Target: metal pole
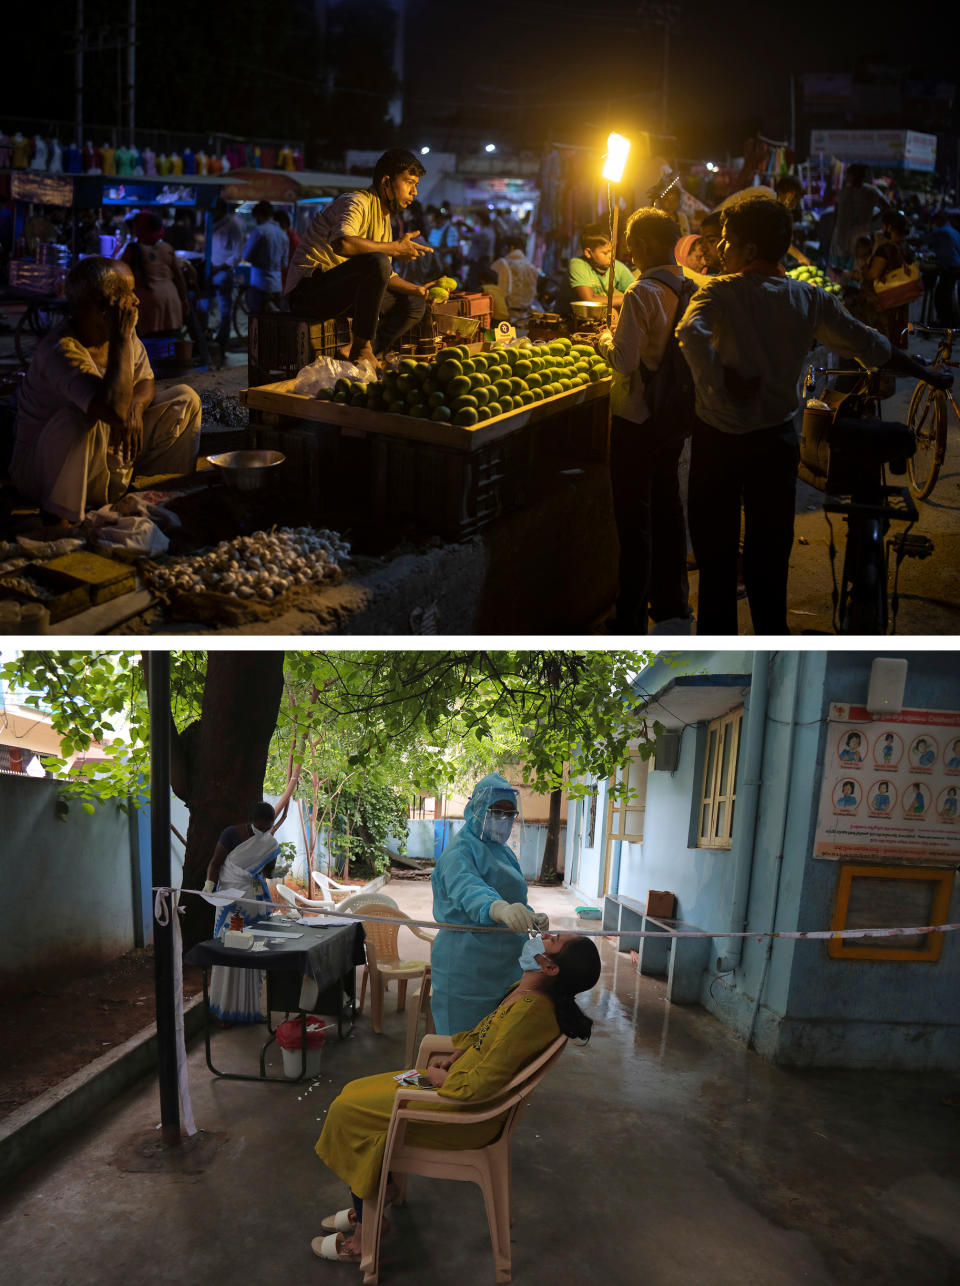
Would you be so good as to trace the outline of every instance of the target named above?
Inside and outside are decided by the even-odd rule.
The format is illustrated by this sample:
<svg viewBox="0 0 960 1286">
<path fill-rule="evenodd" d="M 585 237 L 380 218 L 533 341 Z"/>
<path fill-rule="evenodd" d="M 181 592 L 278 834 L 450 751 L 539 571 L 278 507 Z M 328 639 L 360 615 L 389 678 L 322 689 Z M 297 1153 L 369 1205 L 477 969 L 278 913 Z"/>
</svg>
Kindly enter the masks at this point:
<svg viewBox="0 0 960 1286">
<path fill-rule="evenodd" d="M 147 657 L 150 683 L 151 791 L 151 840 L 152 882 L 155 887 L 169 887 L 171 882 L 170 845 L 170 657 L 167 651 L 151 651 Z M 178 913 L 172 908 L 170 921 L 163 926 L 154 918 L 155 983 L 162 1139 L 167 1147 L 177 1146 L 181 1140 L 175 1018 L 172 916 Z"/>
<path fill-rule="evenodd" d="M 611 259 L 607 291 L 607 325 L 612 327 L 613 300 L 618 236 L 618 223 L 619 205 L 618 196 L 611 185 L 612 222 L 611 235 Z"/>
<path fill-rule="evenodd" d="M 75 106 L 76 128 L 76 142 L 79 147 L 83 148 L 83 99 L 84 51 L 84 23 L 83 0 L 77 0 L 76 11 L 75 56 L 75 87 L 76 101 Z"/>
<path fill-rule="evenodd" d="M 663 22 L 663 56 L 661 98 L 661 127 L 662 133 L 666 134 L 668 126 L 668 73 L 669 51 L 669 21 L 666 17 Z"/>
<path fill-rule="evenodd" d="M 127 95 L 128 117 L 128 147 L 133 148 L 135 144 L 135 90 L 136 68 L 136 34 L 137 12 L 136 0 L 129 0 L 128 24 L 127 63 Z"/>
</svg>

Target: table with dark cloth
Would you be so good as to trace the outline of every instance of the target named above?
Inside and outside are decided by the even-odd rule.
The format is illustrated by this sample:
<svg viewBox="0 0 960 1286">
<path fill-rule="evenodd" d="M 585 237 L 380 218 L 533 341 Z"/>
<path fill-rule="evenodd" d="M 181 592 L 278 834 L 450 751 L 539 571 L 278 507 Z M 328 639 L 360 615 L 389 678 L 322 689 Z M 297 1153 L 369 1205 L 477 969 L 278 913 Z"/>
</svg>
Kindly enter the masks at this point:
<svg viewBox="0 0 960 1286">
<path fill-rule="evenodd" d="M 211 1062 L 209 1010 L 205 1027 L 207 1063 L 213 1074 L 226 1078 L 270 1080 L 283 1079 L 291 1083 L 289 1078 L 268 1077 L 265 1073 L 265 1052 L 276 1036 L 269 1024 L 271 1011 L 297 1012 L 300 1016 L 305 1070 L 306 1020 L 308 1013 L 334 1014 L 337 1018 L 338 1034 L 343 1035 L 344 999 L 349 1002 L 349 1016 L 351 1027 L 355 1008 L 355 968 L 365 963 L 364 934 L 362 924 L 336 925 L 278 924 L 265 919 L 250 925 L 248 929 L 267 930 L 270 936 L 255 934 L 255 940 L 267 941 L 266 951 L 225 947 L 219 939 L 209 939 L 195 945 L 184 956 L 185 962 L 203 968 L 204 1000 L 207 1004 L 207 970 L 215 965 L 262 970 L 267 974 L 267 1025 L 272 1034 L 260 1052 L 260 1076 L 252 1077 L 218 1071 Z M 317 983 L 318 997 L 309 1009 L 301 1009 L 299 997 L 304 976 Z"/>
</svg>

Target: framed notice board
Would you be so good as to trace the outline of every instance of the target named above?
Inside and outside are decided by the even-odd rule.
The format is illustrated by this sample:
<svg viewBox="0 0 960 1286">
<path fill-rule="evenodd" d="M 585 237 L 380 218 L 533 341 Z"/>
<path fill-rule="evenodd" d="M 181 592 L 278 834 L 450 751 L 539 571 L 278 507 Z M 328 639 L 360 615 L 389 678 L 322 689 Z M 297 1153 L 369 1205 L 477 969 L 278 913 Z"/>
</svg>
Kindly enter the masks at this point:
<svg viewBox="0 0 960 1286">
<path fill-rule="evenodd" d="M 874 866 L 842 865 L 840 873 L 831 930 L 928 926 L 946 923 L 954 877 L 952 870 Z M 943 933 L 917 934 L 890 936 L 865 936 L 852 939 L 828 939 L 828 952 L 831 958 L 906 961 L 935 961 L 939 959 L 943 942 Z"/>
</svg>

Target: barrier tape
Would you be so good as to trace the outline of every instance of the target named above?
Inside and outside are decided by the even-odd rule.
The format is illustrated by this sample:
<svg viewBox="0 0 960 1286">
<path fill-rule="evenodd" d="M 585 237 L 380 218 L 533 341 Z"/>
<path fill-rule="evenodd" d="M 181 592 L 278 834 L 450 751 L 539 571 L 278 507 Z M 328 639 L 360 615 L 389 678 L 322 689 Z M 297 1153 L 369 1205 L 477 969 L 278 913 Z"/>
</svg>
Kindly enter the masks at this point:
<svg viewBox="0 0 960 1286">
<path fill-rule="evenodd" d="M 848 939 L 916 935 L 960 930 L 960 923 L 938 925 L 803 931 L 767 931 L 637 930 L 620 928 L 591 930 L 569 930 L 581 936 L 599 938 L 619 937 L 640 938 L 751 938 L 761 942 L 768 938 L 788 940 L 819 939 Z M 502 934 L 507 933 L 516 935 L 516 931 L 501 926 L 474 926 L 384 915 L 364 916 L 361 908 L 354 912 L 304 907 L 300 915 L 326 916 L 362 923 L 366 920 L 403 926 L 471 933 Z M 205 893 L 201 890 L 154 886 L 159 907 L 161 894 L 165 898 L 173 893 L 197 895 L 214 905 L 230 904 L 240 902 L 289 911 L 296 909 L 286 902 L 280 903 L 245 897 L 228 896 L 224 893 Z"/>
</svg>

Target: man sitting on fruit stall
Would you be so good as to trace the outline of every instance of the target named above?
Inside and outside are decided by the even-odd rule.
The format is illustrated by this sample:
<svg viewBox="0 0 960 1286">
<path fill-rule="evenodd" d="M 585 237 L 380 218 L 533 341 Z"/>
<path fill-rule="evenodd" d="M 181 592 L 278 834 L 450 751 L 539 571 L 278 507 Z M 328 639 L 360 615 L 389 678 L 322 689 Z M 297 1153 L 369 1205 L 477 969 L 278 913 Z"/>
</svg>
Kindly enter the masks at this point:
<svg viewBox="0 0 960 1286">
<path fill-rule="evenodd" d="M 318 321 L 343 316 L 352 317 L 352 343 L 341 355 L 356 363 L 365 360 L 377 365 L 376 357 L 394 346 L 401 335 L 420 322 L 427 305 L 427 286 L 401 278 L 393 269 L 392 259 L 411 261 L 433 252 L 417 231 L 405 232 L 396 240 L 390 218 L 399 218 L 416 198 L 419 180 L 426 170 L 412 151 L 391 148 L 377 160 L 370 189 L 344 194 L 316 213 L 297 247 L 287 275 L 285 294 L 293 313 Z M 385 308 L 387 294 L 393 298 Z"/>
<path fill-rule="evenodd" d="M 724 209 L 720 252 L 725 272 L 698 289 L 676 329 L 679 343 L 693 376 L 697 396 L 689 486 L 689 527 L 699 571 L 698 635 L 738 633 L 737 572 L 742 506 L 745 528 L 742 570 L 755 634 L 787 635 L 787 580 L 793 540 L 798 442 L 794 419 L 798 410 L 798 383 L 814 340 L 839 355 L 946 388 L 952 385 L 951 373 L 930 370 L 893 347 L 887 338 L 849 315 L 834 292 L 785 273 L 779 261 L 789 247 L 793 220 L 778 201 L 748 198 Z"/>
<path fill-rule="evenodd" d="M 156 394 L 152 370 L 143 344 L 136 332 L 138 313 L 133 271 L 123 262 L 91 255 L 79 261 L 67 275 L 65 290 L 70 314 L 41 340 L 20 392 L 10 475 L 22 495 L 38 501 L 47 516 L 65 525 L 83 521 L 87 509 L 101 507 L 123 496 L 134 474 L 186 474 L 194 471 L 200 431 L 201 407 L 197 393 L 187 385 L 176 385 Z"/>
<path fill-rule="evenodd" d="M 595 223 L 584 228 L 581 238 L 582 257 L 573 257 L 569 260 L 567 290 L 561 295 L 561 310 L 567 317 L 571 316 L 569 305 L 572 300 L 606 303 L 609 276 L 613 254 L 609 233 L 604 223 Z M 625 264 L 617 260 L 613 269 L 614 275 L 613 307 L 619 308 L 623 299 L 623 294 L 633 283 L 633 275 Z"/>
</svg>

